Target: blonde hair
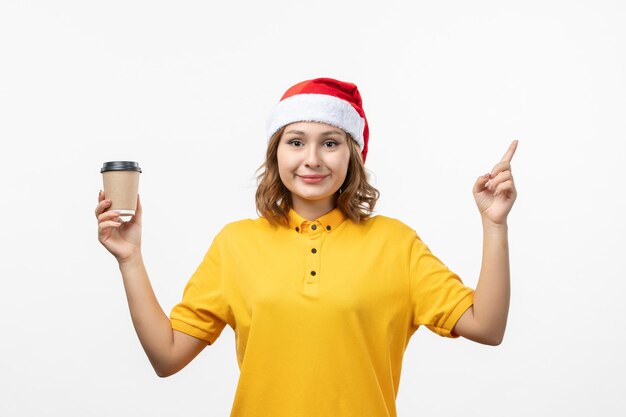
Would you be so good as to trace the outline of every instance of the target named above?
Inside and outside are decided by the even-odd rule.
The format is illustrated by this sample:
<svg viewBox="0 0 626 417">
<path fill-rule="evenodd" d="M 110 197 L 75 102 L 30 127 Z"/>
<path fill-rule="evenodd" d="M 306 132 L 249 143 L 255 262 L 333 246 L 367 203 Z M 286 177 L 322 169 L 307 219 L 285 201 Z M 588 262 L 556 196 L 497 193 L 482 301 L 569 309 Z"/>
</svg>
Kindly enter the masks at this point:
<svg viewBox="0 0 626 417">
<path fill-rule="evenodd" d="M 292 206 L 291 194 L 281 181 L 279 174 L 277 155 L 278 146 L 285 127 L 281 127 L 270 139 L 267 148 L 265 161 L 256 172 L 261 171 L 257 178 L 258 187 L 256 193 L 256 204 L 257 212 L 272 224 L 288 225 L 289 218 L 288 214 Z M 380 194 L 378 190 L 369 184 L 365 170 L 359 146 L 347 132 L 350 151 L 350 159 L 346 178 L 336 195 L 336 205 L 348 218 L 357 223 L 370 217 Z"/>
</svg>

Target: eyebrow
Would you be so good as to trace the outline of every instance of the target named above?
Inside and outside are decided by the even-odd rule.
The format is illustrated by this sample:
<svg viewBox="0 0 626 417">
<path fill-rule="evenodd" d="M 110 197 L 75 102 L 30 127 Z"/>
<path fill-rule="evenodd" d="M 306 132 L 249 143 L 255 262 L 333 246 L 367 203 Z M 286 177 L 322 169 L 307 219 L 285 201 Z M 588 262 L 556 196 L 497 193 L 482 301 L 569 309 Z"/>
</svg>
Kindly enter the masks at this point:
<svg viewBox="0 0 626 417">
<path fill-rule="evenodd" d="M 337 130 L 329 130 L 331 131 L 327 131 L 320 134 L 325 135 L 337 134 L 341 135 L 342 132 L 341 132 Z M 290 134 L 290 133 L 306 135 L 306 133 L 302 131 L 296 130 L 291 130 L 284 133 L 286 134 Z"/>
</svg>

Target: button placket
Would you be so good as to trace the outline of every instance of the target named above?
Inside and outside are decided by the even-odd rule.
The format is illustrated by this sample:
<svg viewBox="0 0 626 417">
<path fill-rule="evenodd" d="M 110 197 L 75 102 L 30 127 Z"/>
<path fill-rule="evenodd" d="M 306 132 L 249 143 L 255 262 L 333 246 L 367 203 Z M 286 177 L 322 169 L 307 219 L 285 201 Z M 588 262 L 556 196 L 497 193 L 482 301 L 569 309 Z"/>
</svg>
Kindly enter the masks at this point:
<svg viewBox="0 0 626 417">
<path fill-rule="evenodd" d="M 314 233 L 309 237 L 311 237 L 308 248 L 305 276 L 305 282 L 307 286 L 315 285 L 319 283 L 320 275 L 320 269 L 321 261 L 320 250 L 324 237 L 323 233 Z M 317 231 L 321 230 L 318 226 Z"/>
</svg>

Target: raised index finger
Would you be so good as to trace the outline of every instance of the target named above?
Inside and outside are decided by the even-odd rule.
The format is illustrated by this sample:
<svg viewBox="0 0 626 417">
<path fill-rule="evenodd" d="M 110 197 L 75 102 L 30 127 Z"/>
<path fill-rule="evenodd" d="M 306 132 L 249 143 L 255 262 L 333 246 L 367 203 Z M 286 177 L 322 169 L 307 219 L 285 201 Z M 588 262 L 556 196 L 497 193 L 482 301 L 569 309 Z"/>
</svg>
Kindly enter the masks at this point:
<svg viewBox="0 0 626 417">
<path fill-rule="evenodd" d="M 510 162 L 516 150 L 518 142 L 518 140 L 514 140 L 511 144 L 506 152 L 503 157 L 501 161 L 506 161 Z"/>
</svg>

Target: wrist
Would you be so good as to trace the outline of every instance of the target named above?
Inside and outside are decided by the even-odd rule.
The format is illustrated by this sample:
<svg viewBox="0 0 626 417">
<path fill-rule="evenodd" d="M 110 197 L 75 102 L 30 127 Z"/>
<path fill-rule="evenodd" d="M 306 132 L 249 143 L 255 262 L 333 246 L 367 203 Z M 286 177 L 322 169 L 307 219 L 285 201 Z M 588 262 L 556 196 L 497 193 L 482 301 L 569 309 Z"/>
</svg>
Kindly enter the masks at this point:
<svg viewBox="0 0 626 417">
<path fill-rule="evenodd" d="M 117 258 L 118 264 L 120 269 L 125 269 L 132 268 L 139 265 L 143 263 L 141 251 L 138 249 L 134 251 L 133 250 L 132 254 L 124 258 Z"/>
<path fill-rule="evenodd" d="M 484 230 L 491 230 L 498 231 L 502 230 L 504 231 L 508 230 L 508 225 L 506 219 L 501 223 L 497 223 L 490 220 L 485 217 L 481 217 L 481 220 L 483 227 Z"/>
</svg>

